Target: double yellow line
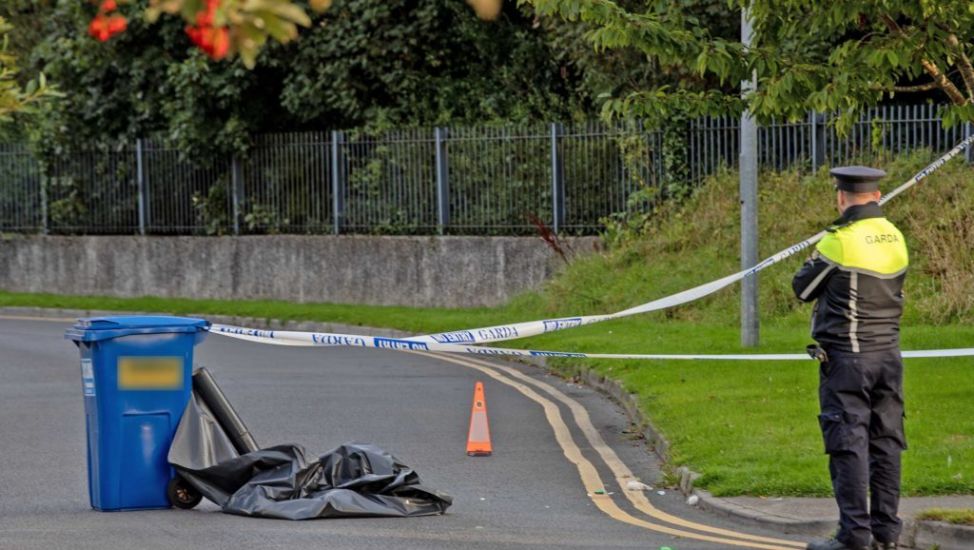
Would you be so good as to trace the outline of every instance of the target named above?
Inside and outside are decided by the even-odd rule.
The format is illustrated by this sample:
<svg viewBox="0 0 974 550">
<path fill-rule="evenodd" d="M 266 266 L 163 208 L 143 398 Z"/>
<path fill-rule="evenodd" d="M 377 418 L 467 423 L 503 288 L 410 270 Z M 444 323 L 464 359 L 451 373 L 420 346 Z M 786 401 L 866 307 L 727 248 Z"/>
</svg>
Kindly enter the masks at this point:
<svg viewBox="0 0 974 550">
<path fill-rule="evenodd" d="M 558 443 L 567 459 L 577 467 L 582 482 L 592 501 L 600 510 L 615 520 L 663 534 L 714 543 L 719 545 L 772 550 L 791 550 L 805 547 L 804 543 L 782 539 L 758 536 L 690 521 L 662 511 L 653 506 L 643 492 L 626 490 L 627 481 L 637 479 L 632 472 L 605 441 L 594 426 L 586 409 L 579 403 L 551 385 L 534 379 L 513 368 L 472 358 L 462 358 L 422 352 L 415 352 L 421 355 L 475 369 L 499 382 L 512 387 L 529 399 L 541 405 Z M 666 525 L 642 519 L 622 510 L 608 494 L 595 494 L 606 486 L 593 463 L 584 456 L 574 440 L 557 404 L 552 400 L 538 393 L 534 388 L 541 390 L 566 406 L 571 413 L 575 422 L 589 443 L 612 473 L 622 492 L 636 509 L 653 519 L 670 524 Z"/>
</svg>

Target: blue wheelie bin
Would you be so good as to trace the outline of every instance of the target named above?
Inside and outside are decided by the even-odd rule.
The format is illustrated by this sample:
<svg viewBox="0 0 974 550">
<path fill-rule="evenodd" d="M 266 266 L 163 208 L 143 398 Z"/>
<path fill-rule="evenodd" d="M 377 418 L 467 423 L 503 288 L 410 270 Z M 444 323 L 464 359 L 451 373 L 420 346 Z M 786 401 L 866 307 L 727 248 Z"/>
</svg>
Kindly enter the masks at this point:
<svg viewBox="0 0 974 550">
<path fill-rule="evenodd" d="M 166 486 L 175 475 L 167 460 L 167 454 L 180 419 L 191 395 L 194 346 L 205 338 L 210 323 L 202 319 L 149 316 L 121 316 L 81 319 L 64 336 L 76 343 L 81 353 L 81 370 L 86 422 L 89 493 L 91 506 L 96 510 L 111 511 L 170 507 Z"/>
</svg>

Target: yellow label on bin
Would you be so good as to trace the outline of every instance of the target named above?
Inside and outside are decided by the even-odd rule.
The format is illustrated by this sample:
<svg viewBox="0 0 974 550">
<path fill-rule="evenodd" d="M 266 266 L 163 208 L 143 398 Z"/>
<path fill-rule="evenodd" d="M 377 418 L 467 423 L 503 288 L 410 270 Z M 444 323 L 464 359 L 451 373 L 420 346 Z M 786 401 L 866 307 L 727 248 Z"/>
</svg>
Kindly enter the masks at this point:
<svg viewBox="0 0 974 550">
<path fill-rule="evenodd" d="M 183 385 L 183 357 L 118 357 L 118 388 L 126 390 L 171 390 L 180 389 Z"/>
</svg>

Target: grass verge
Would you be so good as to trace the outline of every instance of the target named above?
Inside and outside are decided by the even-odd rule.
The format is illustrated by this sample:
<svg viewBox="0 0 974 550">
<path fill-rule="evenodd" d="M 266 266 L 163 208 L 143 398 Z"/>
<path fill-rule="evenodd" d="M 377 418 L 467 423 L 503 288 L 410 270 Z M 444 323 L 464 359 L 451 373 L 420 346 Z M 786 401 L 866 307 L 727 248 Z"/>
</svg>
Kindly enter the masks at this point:
<svg viewBox="0 0 974 550">
<path fill-rule="evenodd" d="M 917 519 L 939 521 L 959 525 L 974 526 L 974 509 L 953 509 L 935 508 L 920 512 L 917 516 Z"/>
</svg>

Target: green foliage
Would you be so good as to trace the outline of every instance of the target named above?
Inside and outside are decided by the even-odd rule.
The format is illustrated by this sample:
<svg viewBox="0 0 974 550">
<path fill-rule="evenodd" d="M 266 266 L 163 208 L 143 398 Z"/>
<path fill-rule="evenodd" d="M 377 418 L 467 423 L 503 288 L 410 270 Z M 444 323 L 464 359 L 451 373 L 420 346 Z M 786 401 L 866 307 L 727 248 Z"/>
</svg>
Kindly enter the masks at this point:
<svg viewBox="0 0 974 550">
<path fill-rule="evenodd" d="M 661 151 L 662 155 L 662 172 L 664 176 L 663 186 L 668 196 L 677 199 L 682 199 L 689 195 L 692 190 L 692 184 L 690 178 L 689 140 L 688 119 L 680 113 L 675 113 L 662 127 Z"/>
<path fill-rule="evenodd" d="M 215 185 L 211 186 L 206 194 L 197 192 L 192 195 L 191 202 L 197 221 L 204 229 L 205 235 L 226 235 L 231 229 L 230 216 L 226 207 L 228 201 L 226 180 L 223 179 Z"/>
<path fill-rule="evenodd" d="M 900 92 L 923 91 L 930 87 L 940 90 L 952 104 L 944 115 L 949 123 L 974 120 L 974 71 L 970 59 L 974 46 L 974 11 L 964 2 L 830 0 L 810 3 L 803 0 L 737 0 L 730 3 L 738 9 L 749 7 L 754 30 L 752 45 L 745 49 L 737 38 L 722 37 L 681 9 L 661 10 L 633 9 L 613 0 L 521 0 L 533 5 L 538 13 L 581 22 L 589 29 L 585 35 L 597 50 L 627 50 L 639 52 L 663 69 L 691 66 L 698 76 L 732 86 L 754 75 L 758 86 L 742 100 L 713 86 L 694 89 L 665 85 L 651 86 L 605 102 L 606 113 L 663 120 L 676 111 L 690 114 L 739 113 L 747 106 L 762 123 L 774 117 L 797 120 L 810 110 L 841 113 L 837 127 L 848 130 L 862 109 Z"/>
<path fill-rule="evenodd" d="M 625 97 L 636 92 L 661 86 L 667 86 L 691 90 L 721 87 L 716 79 L 701 78 L 688 63 L 663 67 L 657 60 L 634 48 L 606 48 L 594 49 L 586 38 L 598 28 L 596 24 L 580 21 L 572 21 L 539 15 L 536 21 L 544 30 L 556 60 L 565 74 L 571 75 L 567 82 L 574 87 L 574 93 L 588 105 L 600 106 L 608 99 Z M 730 40 L 739 36 L 739 18 L 725 0 L 680 0 L 676 2 L 662 2 L 654 0 L 624 0 L 618 3 L 630 11 L 677 12 L 707 28 L 715 35 Z M 723 90 L 733 94 L 733 86 L 725 86 Z"/>
<path fill-rule="evenodd" d="M 246 153 L 251 146 L 253 134 L 268 126 L 273 127 L 277 118 L 287 116 L 274 106 L 276 85 L 263 86 L 262 82 L 279 78 L 272 63 L 251 72 L 239 63 L 214 64 L 199 53 L 191 52 L 187 58 L 166 68 L 163 82 L 169 88 L 166 94 L 159 98 L 162 117 L 144 131 L 161 130 L 165 138 L 186 157 L 203 162 L 230 153 Z"/>
<path fill-rule="evenodd" d="M 288 225 L 289 219 L 280 219 L 276 210 L 266 205 L 258 203 L 250 205 L 250 210 L 243 218 L 249 233 L 265 232 L 268 234 L 275 234 L 280 233 L 281 226 Z"/>
<path fill-rule="evenodd" d="M 68 185 L 65 191 L 59 194 L 59 197 L 49 202 L 49 211 L 48 215 L 50 224 L 55 227 L 76 227 L 84 225 L 84 218 L 88 215 L 88 210 L 83 199 L 80 197 L 81 192 L 76 186 Z M 55 187 L 50 185 L 49 190 Z"/>
<path fill-rule="evenodd" d="M 42 73 L 38 74 L 36 79 L 31 79 L 23 86 L 20 81 L 21 71 L 17 59 L 16 52 L 10 43 L 13 27 L 4 17 L 0 16 L 0 123 L 10 123 L 14 115 L 30 112 L 42 101 L 58 94 L 47 84 L 46 76 Z"/>
<path fill-rule="evenodd" d="M 513 6 L 506 6 L 499 20 L 487 24 L 475 18 L 461 1 L 445 0 L 417 3 L 404 0 L 347 0 L 335 4 L 314 31 L 303 36 L 300 44 L 287 55 L 292 58 L 284 79 L 280 97 L 285 108 L 301 122 L 327 120 L 334 127 L 412 123 L 431 124 L 493 120 L 524 120 L 564 114 L 565 89 L 542 32 L 531 28 L 530 20 Z"/>
</svg>

